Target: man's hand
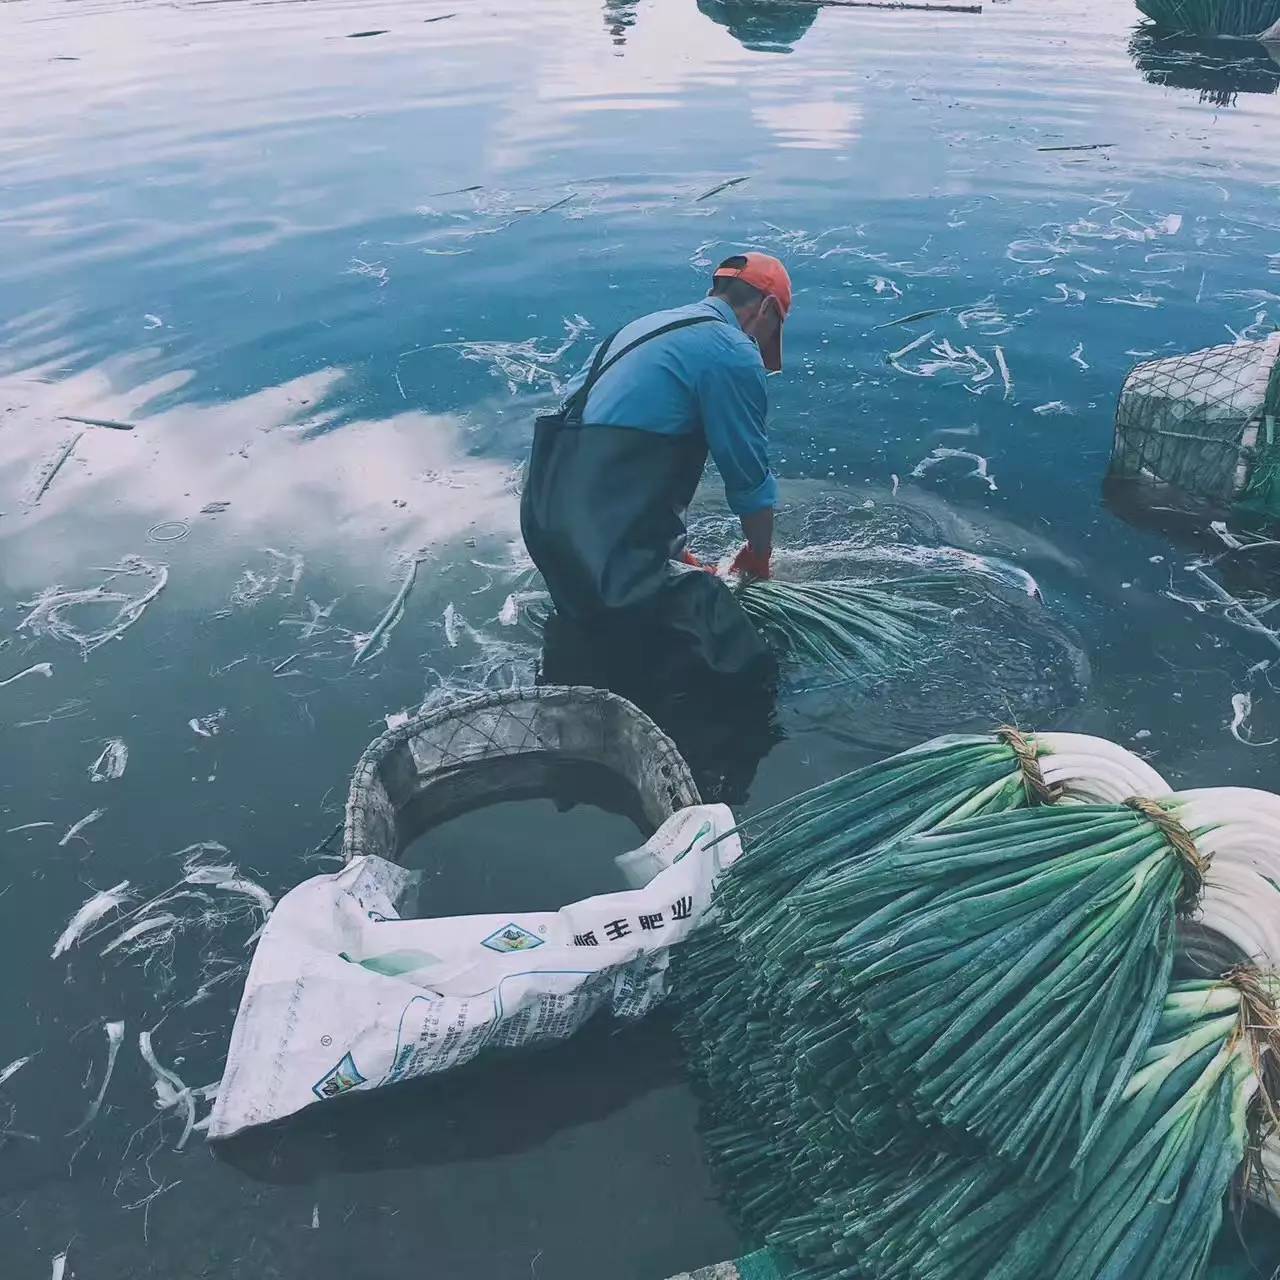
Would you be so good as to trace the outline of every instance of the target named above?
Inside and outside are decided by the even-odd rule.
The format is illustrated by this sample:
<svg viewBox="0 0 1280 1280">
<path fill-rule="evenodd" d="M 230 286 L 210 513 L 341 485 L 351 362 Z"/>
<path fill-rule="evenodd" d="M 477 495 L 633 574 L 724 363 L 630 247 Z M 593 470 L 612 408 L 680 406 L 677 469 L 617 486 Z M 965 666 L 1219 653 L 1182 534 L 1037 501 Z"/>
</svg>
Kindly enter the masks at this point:
<svg viewBox="0 0 1280 1280">
<path fill-rule="evenodd" d="M 686 547 L 679 556 L 679 562 L 696 569 L 715 575 L 717 574 L 717 566 L 704 564 Z"/>
<path fill-rule="evenodd" d="M 773 508 L 765 508 L 740 517 L 743 530 L 747 543 L 737 554 L 730 568 L 730 573 L 760 579 L 767 579 L 771 576 L 770 563 L 773 543 L 774 513 Z"/>
<path fill-rule="evenodd" d="M 748 543 L 739 550 L 729 569 L 730 574 L 751 578 L 768 580 L 771 576 L 771 552 L 758 552 Z"/>
</svg>

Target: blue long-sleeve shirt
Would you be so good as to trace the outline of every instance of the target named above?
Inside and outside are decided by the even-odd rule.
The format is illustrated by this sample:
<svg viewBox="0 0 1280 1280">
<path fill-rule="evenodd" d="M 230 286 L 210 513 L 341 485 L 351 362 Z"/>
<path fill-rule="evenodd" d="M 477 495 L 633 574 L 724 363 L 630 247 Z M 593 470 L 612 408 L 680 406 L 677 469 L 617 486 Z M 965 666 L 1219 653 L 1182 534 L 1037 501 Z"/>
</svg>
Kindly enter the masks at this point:
<svg viewBox="0 0 1280 1280">
<path fill-rule="evenodd" d="M 645 316 L 623 327 L 609 349 L 615 353 L 637 338 L 675 320 L 700 315 L 718 315 L 724 322 L 692 325 L 652 339 L 618 361 L 593 387 L 583 413 L 583 423 L 641 429 L 664 435 L 702 434 L 724 483 L 728 506 L 740 516 L 778 505 L 778 483 L 770 467 L 766 426 L 766 373 L 756 344 L 741 328 L 732 308 L 723 299 L 708 297 L 690 305 Z M 596 351 L 567 385 L 567 398 L 584 384 Z"/>
</svg>

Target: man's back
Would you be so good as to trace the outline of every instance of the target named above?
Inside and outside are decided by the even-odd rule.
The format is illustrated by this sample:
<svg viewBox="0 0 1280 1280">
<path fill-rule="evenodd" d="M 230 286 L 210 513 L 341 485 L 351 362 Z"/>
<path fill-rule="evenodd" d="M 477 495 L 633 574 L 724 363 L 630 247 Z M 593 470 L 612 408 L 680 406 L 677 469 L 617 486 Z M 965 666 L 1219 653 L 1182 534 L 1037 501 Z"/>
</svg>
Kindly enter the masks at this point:
<svg viewBox="0 0 1280 1280">
<path fill-rule="evenodd" d="M 740 328 L 731 307 L 710 297 L 684 306 L 649 314 L 624 325 L 612 342 L 609 354 L 614 355 L 638 338 L 681 320 L 709 316 L 710 323 L 694 324 L 651 339 L 619 361 L 594 387 L 583 414 L 584 423 L 637 427 L 663 434 L 682 434 L 700 429 L 699 386 L 711 366 L 724 366 L 745 383 L 764 387 L 764 368 L 754 342 Z M 583 383 L 591 363 L 590 359 L 568 384 L 569 396 Z"/>
<path fill-rule="evenodd" d="M 702 434 L 724 481 L 729 504 L 739 515 L 774 505 L 777 487 L 769 467 L 766 430 L 766 374 L 757 345 L 741 328 L 731 306 L 721 299 L 709 297 L 685 306 L 647 315 L 625 325 L 611 342 L 608 355 L 614 355 L 639 338 L 678 321 L 706 316 L 706 323 L 691 324 L 650 339 L 617 361 L 594 385 L 582 413 L 584 426 L 626 427 L 664 435 Z M 584 384 L 591 359 L 568 384 L 567 396 L 571 396 Z"/>
</svg>

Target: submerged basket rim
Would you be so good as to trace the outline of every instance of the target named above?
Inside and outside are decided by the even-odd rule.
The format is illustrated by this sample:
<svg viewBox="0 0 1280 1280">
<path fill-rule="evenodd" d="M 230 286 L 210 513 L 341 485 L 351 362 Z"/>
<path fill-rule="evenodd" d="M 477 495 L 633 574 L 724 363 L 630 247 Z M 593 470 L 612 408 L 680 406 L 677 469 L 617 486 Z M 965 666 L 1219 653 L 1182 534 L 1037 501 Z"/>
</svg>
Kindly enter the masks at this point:
<svg viewBox="0 0 1280 1280">
<path fill-rule="evenodd" d="M 565 708 L 580 706 L 586 709 L 610 708 L 612 713 L 630 721 L 635 733 L 643 738 L 653 759 L 658 763 L 674 808 L 700 803 L 701 797 L 689 766 L 673 740 L 638 706 L 614 692 L 590 686 L 542 685 L 471 695 L 419 714 L 377 736 L 362 752 L 354 768 L 348 791 L 343 828 L 342 857 L 344 864 L 367 852 L 367 813 L 369 800 L 381 785 L 377 775 L 387 759 L 414 739 L 453 721 L 464 723 L 477 713 L 544 704 Z M 502 753 L 433 770 L 440 777 L 484 765 L 502 757 Z M 510 758 L 533 753 L 507 752 Z M 622 779 L 637 788 L 637 778 Z"/>
</svg>

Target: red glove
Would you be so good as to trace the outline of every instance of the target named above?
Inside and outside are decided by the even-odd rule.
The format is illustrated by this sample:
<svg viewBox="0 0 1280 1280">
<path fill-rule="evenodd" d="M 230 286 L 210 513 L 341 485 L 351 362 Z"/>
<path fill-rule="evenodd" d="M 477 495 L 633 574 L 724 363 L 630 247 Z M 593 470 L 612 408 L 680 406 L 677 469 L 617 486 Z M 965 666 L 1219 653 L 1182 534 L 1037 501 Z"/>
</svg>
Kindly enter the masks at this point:
<svg viewBox="0 0 1280 1280">
<path fill-rule="evenodd" d="M 693 568 L 708 572 L 714 576 L 717 572 L 716 566 L 712 565 L 707 565 L 702 562 L 686 547 L 681 553 L 679 557 L 680 562 Z"/>
<path fill-rule="evenodd" d="M 729 573 L 751 578 L 767 580 L 771 577 L 771 552 L 762 554 L 753 550 L 749 543 L 739 550 L 730 567 Z"/>
</svg>

